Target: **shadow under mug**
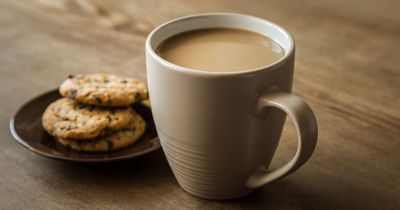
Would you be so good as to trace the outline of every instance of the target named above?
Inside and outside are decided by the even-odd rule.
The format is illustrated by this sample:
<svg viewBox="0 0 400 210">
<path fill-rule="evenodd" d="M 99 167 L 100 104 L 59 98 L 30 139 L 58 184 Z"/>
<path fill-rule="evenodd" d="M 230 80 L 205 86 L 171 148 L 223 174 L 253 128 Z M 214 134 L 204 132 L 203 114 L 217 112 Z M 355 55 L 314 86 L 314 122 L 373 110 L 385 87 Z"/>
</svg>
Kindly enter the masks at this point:
<svg viewBox="0 0 400 210">
<path fill-rule="evenodd" d="M 264 19 L 246 15 L 229 13 L 210 13 L 189 16 L 170 21 L 158 27 L 150 33 L 146 41 L 146 63 L 149 91 L 153 115 L 164 153 L 180 186 L 189 193 L 206 199 L 230 199 L 240 197 L 263 185 L 288 175 L 297 169 L 309 159 L 315 148 L 317 140 L 317 124 L 313 112 L 303 99 L 291 94 L 294 62 L 294 43 L 289 33 L 281 27 Z M 255 69 L 232 72 L 210 72 L 196 70 L 176 65 L 161 58 L 155 51 L 159 44 L 170 37 L 183 32 L 205 28 L 232 28 L 248 30 L 268 36 L 281 45 L 285 51 L 285 55 L 275 63 Z M 292 118 L 298 134 L 298 147 L 293 159 L 279 169 L 272 171 L 267 170 L 279 142 L 286 115 Z"/>
</svg>

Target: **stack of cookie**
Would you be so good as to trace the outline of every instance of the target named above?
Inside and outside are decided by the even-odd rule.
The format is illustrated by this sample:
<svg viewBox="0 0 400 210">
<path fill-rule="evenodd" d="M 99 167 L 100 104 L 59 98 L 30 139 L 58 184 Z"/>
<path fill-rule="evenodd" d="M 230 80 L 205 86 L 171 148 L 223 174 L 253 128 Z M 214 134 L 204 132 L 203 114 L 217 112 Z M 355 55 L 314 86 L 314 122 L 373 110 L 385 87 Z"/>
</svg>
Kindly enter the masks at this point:
<svg viewBox="0 0 400 210">
<path fill-rule="evenodd" d="M 131 105 L 148 98 L 147 88 L 145 84 L 134 79 L 108 74 L 89 74 L 85 75 L 69 76 L 60 87 L 59 91 L 64 97 L 50 104 L 46 109 L 42 117 L 42 122 L 43 128 L 61 144 L 74 150 L 81 151 L 95 152 L 100 151 L 109 151 L 124 148 L 136 142 L 143 134 L 145 130 L 146 124 L 142 117 L 134 111 Z"/>
</svg>

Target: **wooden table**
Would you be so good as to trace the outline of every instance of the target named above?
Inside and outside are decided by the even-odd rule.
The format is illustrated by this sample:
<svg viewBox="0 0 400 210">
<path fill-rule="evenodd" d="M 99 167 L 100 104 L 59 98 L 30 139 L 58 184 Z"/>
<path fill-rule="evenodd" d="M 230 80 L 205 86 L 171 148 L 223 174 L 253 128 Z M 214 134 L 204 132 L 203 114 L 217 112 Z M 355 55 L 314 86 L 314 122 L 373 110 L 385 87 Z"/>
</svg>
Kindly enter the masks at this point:
<svg viewBox="0 0 400 210">
<path fill-rule="evenodd" d="M 122 1 L 22 0 L 0 0 L 0 111 L 0 209 L 268 209 L 400 209 L 400 30 L 399 1 L 346 0 L 298 1 L 284 0 L 262 1 L 214 1 L 210 0 L 136 1 L 126 0 Z M 279 23 L 290 31 L 297 43 L 297 53 L 294 86 L 294 92 L 307 100 L 315 112 L 319 125 L 319 140 L 315 153 L 309 162 L 297 172 L 279 181 L 264 187 L 241 199 L 219 202 L 205 200 L 193 197 L 182 190 L 177 184 L 161 150 L 133 160 L 105 165 L 86 165 L 52 160 L 32 154 L 13 141 L 8 128 L 8 122 L 13 112 L 21 105 L 32 97 L 58 86 L 68 74 L 96 72 L 108 72 L 137 77 L 145 82 L 144 42 L 147 34 L 156 26 L 167 20 L 189 14 L 213 11 L 240 12 L 262 17 Z M 289 120 L 272 167 L 277 167 L 290 159 L 296 148 L 295 129 Z"/>
</svg>

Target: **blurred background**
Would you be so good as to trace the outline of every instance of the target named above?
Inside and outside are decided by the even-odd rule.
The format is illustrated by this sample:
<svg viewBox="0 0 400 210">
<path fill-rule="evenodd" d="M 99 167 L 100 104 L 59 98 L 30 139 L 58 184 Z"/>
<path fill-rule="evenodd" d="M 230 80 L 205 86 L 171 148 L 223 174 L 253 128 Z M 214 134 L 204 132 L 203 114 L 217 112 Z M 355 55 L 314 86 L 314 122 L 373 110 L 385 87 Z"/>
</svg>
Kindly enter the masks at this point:
<svg viewBox="0 0 400 210">
<path fill-rule="evenodd" d="M 182 209 L 400 209 L 400 14 L 400 0 L 255 0 L 251 1 L 227 0 L 119 0 L 0 0 L 0 138 L 0 209 L 21 208 L 80 209 L 101 208 Z M 28 153 L 13 141 L 8 130 L 8 121 L 17 108 L 34 96 L 55 88 L 70 74 L 105 72 L 135 77 L 146 82 L 144 44 L 147 34 L 159 24 L 177 17 L 204 12 L 238 12 L 265 18 L 285 27 L 293 36 L 296 44 L 296 63 L 293 92 L 308 101 L 316 114 L 319 126 L 319 141 L 314 155 L 304 167 L 289 177 L 263 188 L 244 198 L 230 202 L 210 202 L 190 197 L 178 187 L 161 151 L 143 158 L 114 166 L 80 166 L 51 161 Z M 272 166 L 277 167 L 290 160 L 296 148 L 295 130 L 289 119 Z"/>
</svg>

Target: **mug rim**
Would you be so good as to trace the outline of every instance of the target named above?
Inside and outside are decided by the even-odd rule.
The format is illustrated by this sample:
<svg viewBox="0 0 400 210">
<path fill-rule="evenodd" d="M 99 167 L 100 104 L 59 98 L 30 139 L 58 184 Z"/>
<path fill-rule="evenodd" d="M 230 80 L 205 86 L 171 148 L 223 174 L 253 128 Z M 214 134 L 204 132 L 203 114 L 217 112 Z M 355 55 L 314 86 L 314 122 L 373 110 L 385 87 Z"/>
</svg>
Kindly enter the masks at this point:
<svg viewBox="0 0 400 210">
<path fill-rule="evenodd" d="M 295 46 L 293 39 L 289 32 L 281 26 L 275 23 L 265 19 L 258 17 L 244 14 L 236 13 L 215 12 L 213 13 L 202 13 L 185 16 L 170 20 L 160 25 L 150 32 L 146 40 L 145 45 L 146 51 L 150 53 L 150 55 L 163 65 L 168 67 L 170 70 L 193 75 L 200 76 L 223 76 L 244 75 L 251 74 L 276 68 L 284 63 L 294 52 Z M 286 49 L 280 44 L 282 48 L 286 51 L 284 56 L 272 63 L 262 66 L 256 68 L 240 70 L 241 71 L 225 71 L 221 72 L 215 71 L 206 71 L 178 65 L 171 62 L 163 58 L 157 54 L 151 45 L 152 40 L 154 35 L 161 29 L 171 24 L 188 19 L 200 17 L 204 17 L 205 16 L 238 16 L 244 18 L 252 18 L 270 25 L 276 28 L 281 32 L 287 36 L 289 43 L 289 49 Z M 260 33 L 255 31 L 253 32 Z"/>
</svg>

